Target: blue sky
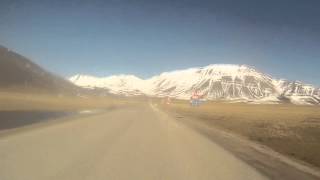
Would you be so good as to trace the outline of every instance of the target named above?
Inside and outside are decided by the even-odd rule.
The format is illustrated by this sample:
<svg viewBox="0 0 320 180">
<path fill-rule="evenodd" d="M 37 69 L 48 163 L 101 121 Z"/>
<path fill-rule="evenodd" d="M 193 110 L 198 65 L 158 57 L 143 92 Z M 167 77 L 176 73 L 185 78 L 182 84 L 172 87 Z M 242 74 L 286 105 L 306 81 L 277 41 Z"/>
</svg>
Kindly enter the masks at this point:
<svg viewBox="0 0 320 180">
<path fill-rule="evenodd" d="M 270 0 L 266 1 L 250 0 L 178 0 L 161 0 L 157 1 L 149 0 L 112 0 L 108 1 L 98 0 L 85 1 L 81 0 L 66 1 L 62 0 L 51 1 L 41 0 L 0 0 L 0 44 L 18 52 L 44 67 L 50 71 L 66 77 L 79 73 L 103 76 L 114 74 L 134 74 L 142 78 L 146 78 L 164 71 L 219 63 L 228 64 L 246 64 L 254 67 L 277 78 L 285 78 L 291 80 L 300 80 L 320 86 L 320 1 L 316 0 L 303 1 L 299 0 Z"/>
</svg>

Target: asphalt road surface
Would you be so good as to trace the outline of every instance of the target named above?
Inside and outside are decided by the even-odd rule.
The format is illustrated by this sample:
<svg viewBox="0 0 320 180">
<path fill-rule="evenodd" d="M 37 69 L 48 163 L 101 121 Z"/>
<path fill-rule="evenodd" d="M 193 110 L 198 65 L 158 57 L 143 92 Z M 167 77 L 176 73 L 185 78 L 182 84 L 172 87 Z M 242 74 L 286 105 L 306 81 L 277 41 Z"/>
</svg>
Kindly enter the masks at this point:
<svg viewBox="0 0 320 180">
<path fill-rule="evenodd" d="M 188 127 L 181 124 L 171 117 L 149 104 L 139 106 L 113 110 L 109 112 L 86 116 L 81 116 L 73 119 L 32 128 L 0 136 L 0 180 L 104 180 L 120 180 L 124 179 L 131 180 L 216 180 L 253 180 L 268 179 L 254 168 L 239 159 L 209 139 Z"/>
</svg>

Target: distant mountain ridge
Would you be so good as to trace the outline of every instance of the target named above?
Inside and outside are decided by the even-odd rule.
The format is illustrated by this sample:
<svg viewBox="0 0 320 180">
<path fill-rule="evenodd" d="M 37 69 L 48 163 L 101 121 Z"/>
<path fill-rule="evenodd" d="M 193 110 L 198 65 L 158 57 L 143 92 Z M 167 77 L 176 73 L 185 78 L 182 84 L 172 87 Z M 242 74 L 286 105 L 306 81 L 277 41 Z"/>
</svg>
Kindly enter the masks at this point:
<svg viewBox="0 0 320 180">
<path fill-rule="evenodd" d="M 218 100 L 237 101 L 257 103 L 279 103 L 287 101 L 297 104 L 320 104 L 320 89 L 297 81 L 293 82 L 275 79 L 268 75 L 258 71 L 254 68 L 246 65 L 218 64 L 214 64 L 204 67 L 166 72 L 148 79 L 144 80 L 132 75 L 123 75 L 100 78 L 88 75 L 76 75 L 69 78 L 70 81 L 79 86 L 92 89 L 97 88 L 103 88 L 114 94 L 130 96 L 139 95 L 144 95 L 156 97 L 171 97 L 179 99 L 189 99 L 193 91 L 198 91 L 203 94 L 205 99 L 210 100 Z"/>
</svg>

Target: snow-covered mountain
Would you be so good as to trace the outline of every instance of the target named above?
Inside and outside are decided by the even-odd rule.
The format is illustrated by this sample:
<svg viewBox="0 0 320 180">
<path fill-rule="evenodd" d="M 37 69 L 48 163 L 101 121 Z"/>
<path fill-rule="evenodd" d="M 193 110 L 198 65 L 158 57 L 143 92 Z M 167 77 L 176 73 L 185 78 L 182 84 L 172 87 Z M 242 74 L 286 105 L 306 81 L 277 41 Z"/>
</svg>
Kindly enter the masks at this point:
<svg viewBox="0 0 320 180">
<path fill-rule="evenodd" d="M 256 99 L 265 97 L 276 92 L 276 89 L 273 87 L 272 78 L 257 71 L 252 68 L 246 66 L 230 65 L 211 65 L 203 68 L 194 68 L 185 70 L 169 72 L 170 73 L 164 73 L 159 76 L 151 78 L 152 86 L 153 87 L 152 92 L 158 96 L 170 96 L 187 99 L 194 90 L 198 90 L 202 94 L 203 94 L 209 99 Z"/>
<path fill-rule="evenodd" d="M 70 81 L 79 86 L 86 88 L 94 89 L 95 88 L 102 88 L 106 89 L 111 93 L 115 94 L 128 95 L 141 95 L 146 94 L 142 91 L 144 86 L 145 85 L 144 80 L 138 78 L 138 77 L 131 75 L 119 75 L 100 78 L 88 75 L 76 75 L 69 78 Z"/>
<path fill-rule="evenodd" d="M 120 94 L 129 96 L 134 95 L 143 95 L 159 97 L 173 97 L 179 99 L 189 99 L 191 95 L 194 91 L 198 91 L 206 100 L 224 100 L 243 101 L 257 103 L 278 103 L 282 101 L 290 101 L 296 104 L 320 104 L 320 89 L 313 86 L 304 84 L 300 82 L 291 82 L 284 80 L 277 80 L 266 74 L 262 73 L 251 67 L 244 65 L 227 65 L 219 64 L 198 68 L 194 68 L 163 73 L 157 76 L 144 80 L 132 75 L 120 75 L 101 78 L 85 75 L 76 75 L 70 78 L 70 81 L 79 86 L 89 88 L 105 88 L 111 93 L 116 94 Z"/>
<path fill-rule="evenodd" d="M 291 102 L 295 104 L 320 104 L 320 88 L 315 88 L 314 86 L 302 83 L 302 82 L 297 81 L 291 82 L 283 80 L 279 80 L 277 84 L 280 87 L 281 97 L 285 97 L 289 99 L 290 99 Z"/>
</svg>

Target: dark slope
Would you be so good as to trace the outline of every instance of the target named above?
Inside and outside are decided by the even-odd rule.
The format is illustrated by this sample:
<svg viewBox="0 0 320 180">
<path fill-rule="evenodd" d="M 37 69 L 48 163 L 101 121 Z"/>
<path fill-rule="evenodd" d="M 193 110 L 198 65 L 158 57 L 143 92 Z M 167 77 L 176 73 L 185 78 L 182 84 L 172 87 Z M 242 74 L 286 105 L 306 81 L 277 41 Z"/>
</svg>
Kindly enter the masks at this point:
<svg viewBox="0 0 320 180">
<path fill-rule="evenodd" d="M 14 52 L 13 52 L 2 46 L 0 46 L 0 88 L 3 89 L 29 90 L 44 92 L 56 93 L 75 94 L 80 89 L 68 81 L 49 72 L 45 70 L 38 65 L 34 63 L 30 60 Z"/>
</svg>

